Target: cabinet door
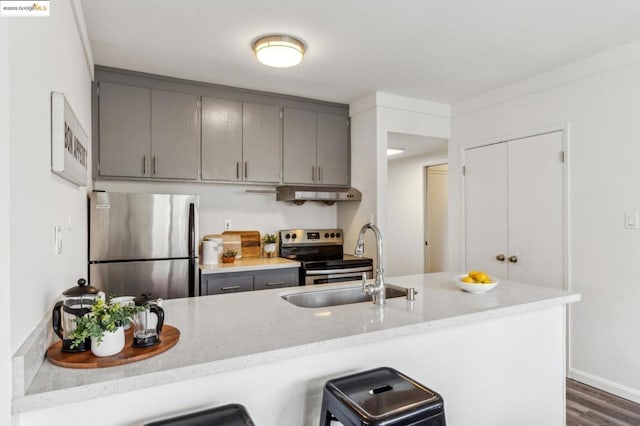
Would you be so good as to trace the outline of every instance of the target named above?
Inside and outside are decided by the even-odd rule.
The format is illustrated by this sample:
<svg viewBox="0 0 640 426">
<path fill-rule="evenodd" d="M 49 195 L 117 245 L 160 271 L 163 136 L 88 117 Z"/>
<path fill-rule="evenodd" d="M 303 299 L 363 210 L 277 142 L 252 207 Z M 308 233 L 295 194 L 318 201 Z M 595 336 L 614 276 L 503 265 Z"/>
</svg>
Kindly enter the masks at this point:
<svg viewBox="0 0 640 426">
<path fill-rule="evenodd" d="M 509 256 L 517 256 L 517 262 L 509 262 L 509 279 L 563 289 L 564 277 L 564 189 L 563 166 L 560 155 L 563 148 L 563 131 L 509 141 L 508 147 L 508 202 Z"/>
<path fill-rule="evenodd" d="M 144 177 L 150 175 L 150 142 L 151 138 L 150 127 L 150 89 L 102 82 L 99 85 L 99 175 L 104 176 L 131 177 Z"/>
<path fill-rule="evenodd" d="M 243 107 L 243 174 L 244 180 L 250 182 L 269 182 L 276 183 L 280 181 L 282 147 L 281 142 L 281 126 L 280 107 L 272 105 L 256 104 L 244 102 Z"/>
<path fill-rule="evenodd" d="M 198 174 L 200 151 L 200 125 L 198 105 L 198 96 L 194 95 L 156 90 L 151 90 L 151 133 L 152 161 L 151 168 L 153 177 L 181 179 L 198 179 Z"/>
<path fill-rule="evenodd" d="M 501 143 L 467 150 L 465 154 L 465 236 L 466 268 L 484 271 L 501 279 L 508 279 L 508 262 L 496 260 L 496 256 L 500 254 L 507 256 L 507 226 L 508 222 L 507 197 L 507 143 Z"/>
<path fill-rule="evenodd" d="M 253 291 L 253 275 L 242 273 L 231 273 L 227 274 L 204 274 L 201 278 L 201 295 L 209 295 L 229 293 L 248 291 Z"/>
<path fill-rule="evenodd" d="M 262 271 L 254 273 L 254 289 L 259 290 L 295 286 L 299 286 L 299 277 L 298 268 L 286 268 L 288 269 L 283 269 L 268 271 Z"/>
<path fill-rule="evenodd" d="M 323 113 L 317 113 L 317 154 L 318 182 L 322 184 L 347 186 L 349 183 L 349 138 L 348 117 Z"/>
<path fill-rule="evenodd" d="M 317 138 L 316 116 L 316 112 L 285 108 L 284 111 L 283 134 L 283 179 L 284 183 L 300 184 L 312 184 L 317 182 L 319 174 L 316 165 L 316 136 Z"/>
<path fill-rule="evenodd" d="M 242 165 L 242 102 L 232 101 L 202 97 L 202 180 L 242 181 L 241 173 Z"/>
</svg>

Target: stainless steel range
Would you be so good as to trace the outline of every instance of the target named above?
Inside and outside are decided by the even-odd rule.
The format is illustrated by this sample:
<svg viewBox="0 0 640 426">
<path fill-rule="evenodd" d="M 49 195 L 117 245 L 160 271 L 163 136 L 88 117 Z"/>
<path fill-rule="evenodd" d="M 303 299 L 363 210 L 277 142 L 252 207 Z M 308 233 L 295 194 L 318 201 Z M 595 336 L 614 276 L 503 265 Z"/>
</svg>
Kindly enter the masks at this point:
<svg viewBox="0 0 640 426">
<path fill-rule="evenodd" d="M 300 275 L 300 285 L 309 285 L 361 280 L 363 272 L 367 274 L 367 278 L 372 278 L 373 264 L 373 259 L 345 254 L 343 250 L 344 240 L 342 229 L 290 229 L 280 231 L 280 257 L 295 260 L 301 262 Z"/>
</svg>

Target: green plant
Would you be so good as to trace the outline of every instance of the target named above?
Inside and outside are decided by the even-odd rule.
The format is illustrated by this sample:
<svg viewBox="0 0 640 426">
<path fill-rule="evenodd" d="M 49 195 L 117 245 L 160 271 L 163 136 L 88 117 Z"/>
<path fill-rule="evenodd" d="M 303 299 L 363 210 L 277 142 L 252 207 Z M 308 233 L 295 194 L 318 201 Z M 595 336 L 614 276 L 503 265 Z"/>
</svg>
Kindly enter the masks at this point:
<svg viewBox="0 0 640 426">
<path fill-rule="evenodd" d="M 224 251 L 222 255 L 222 257 L 228 258 L 232 257 L 236 257 L 237 253 L 236 251 L 229 249 L 225 251 Z"/>
<path fill-rule="evenodd" d="M 110 301 L 106 304 L 103 300 L 99 299 L 92 307 L 90 314 L 80 317 L 75 320 L 76 327 L 70 336 L 73 341 L 71 348 L 74 348 L 90 338 L 96 338 L 98 343 L 102 342 L 105 332 L 114 332 L 118 327 L 122 326 L 129 320 L 131 316 L 146 309 L 146 306 L 121 305 L 118 303 L 111 304 Z"/>
<path fill-rule="evenodd" d="M 269 244 L 276 243 L 278 238 L 276 234 L 268 234 L 268 233 L 263 236 L 262 241 L 265 244 Z"/>
</svg>

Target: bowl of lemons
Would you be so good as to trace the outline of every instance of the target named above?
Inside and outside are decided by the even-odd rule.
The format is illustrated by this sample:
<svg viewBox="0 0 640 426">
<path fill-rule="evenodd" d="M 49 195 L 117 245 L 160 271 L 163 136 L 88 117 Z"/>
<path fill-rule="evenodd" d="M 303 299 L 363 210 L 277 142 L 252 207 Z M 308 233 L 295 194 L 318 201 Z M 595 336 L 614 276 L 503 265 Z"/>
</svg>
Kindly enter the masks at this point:
<svg viewBox="0 0 640 426">
<path fill-rule="evenodd" d="M 464 291 L 471 293 L 478 294 L 488 292 L 497 286 L 498 280 L 481 271 L 471 271 L 467 274 L 457 276 L 455 282 Z"/>
</svg>

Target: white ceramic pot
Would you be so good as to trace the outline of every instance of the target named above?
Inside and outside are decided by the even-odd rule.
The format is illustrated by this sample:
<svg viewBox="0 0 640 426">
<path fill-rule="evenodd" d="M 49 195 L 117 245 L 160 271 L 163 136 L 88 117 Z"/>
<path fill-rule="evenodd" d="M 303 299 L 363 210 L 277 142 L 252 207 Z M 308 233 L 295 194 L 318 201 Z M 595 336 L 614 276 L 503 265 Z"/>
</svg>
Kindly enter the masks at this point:
<svg viewBox="0 0 640 426">
<path fill-rule="evenodd" d="M 265 245 L 265 252 L 270 253 L 272 253 L 276 251 L 276 244 L 274 243 L 269 243 Z"/>
<path fill-rule="evenodd" d="M 120 352 L 124 348 L 125 340 L 124 328 L 122 326 L 117 328 L 115 332 L 105 332 L 101 343 L 98 343 L 96 338 L 91 338 L 91 350 L 94 355 L 100 357 L 105 357 L 114 355 Z"/>
</svg>

